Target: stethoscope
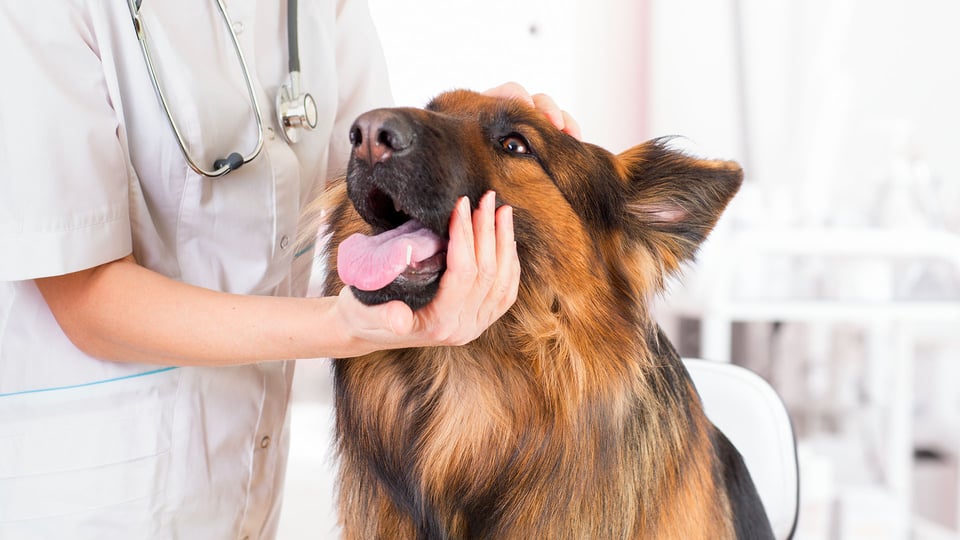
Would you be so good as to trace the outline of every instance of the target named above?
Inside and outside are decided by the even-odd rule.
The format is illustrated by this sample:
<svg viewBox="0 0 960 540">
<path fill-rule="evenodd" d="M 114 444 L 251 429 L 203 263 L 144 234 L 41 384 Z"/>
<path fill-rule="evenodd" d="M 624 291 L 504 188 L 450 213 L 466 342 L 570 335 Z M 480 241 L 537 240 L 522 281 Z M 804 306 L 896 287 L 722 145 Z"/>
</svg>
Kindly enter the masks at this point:
<svg viewBox="0 0 960 540">
<path fill-rule="evenodd" d="M 167 98 L 159 82 L 151 55 L 146 42 L 146 31 L 140 16 L 140 5 L 143 0 L 127 0 L 139 44 L 154 88 L 187 163 L 196 173 L 208 177 L 220 177 L 255 159 L 261 152 L 264 140 L 264 130 L 259 105 L 248 68 L 223 0 L 216 0 L 222 19 L 226 25 L 245 80 L 247 90 L 256 121 L 258 138 L 255 147 L 245 156 L 236 151 L 214 162 L 212 171 L 200 166 L 191 156 L 181 132 L 174 121 Z M 316 103 L 310 93 L 302 93 L 300 87 L 300 69 L 297 27 L 297 0 L 287 0 L 288 65 L 289 69 L 288 81 L 280 87 L 276 97 L 276 114 L 281 134 L 288 143 L 298 142 L 302 130 L 316 129 L 318 114 Z"/>
</svg>

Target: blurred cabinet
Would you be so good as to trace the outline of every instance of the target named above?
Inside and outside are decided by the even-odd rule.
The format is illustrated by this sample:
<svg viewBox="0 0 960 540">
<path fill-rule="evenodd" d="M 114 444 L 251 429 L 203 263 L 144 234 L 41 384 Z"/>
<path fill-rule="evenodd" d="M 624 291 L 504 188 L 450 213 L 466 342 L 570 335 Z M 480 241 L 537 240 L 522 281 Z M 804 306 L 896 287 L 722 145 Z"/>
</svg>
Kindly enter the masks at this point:
<svg viewBox="0 0 960 540">
<path fill-rule="evenodd" d="M 960 275 L 960 236 L 930 229 L 778 228 L 722 231 L 722 252 L 710 252 L 697 286 L 700 293 L 675 295 L 668 303 L 672 314 L 701 321 L 700 357 L 730 362 L 732 326 L 736 322 L 806 323 L 828 334 L 832 325 L 859 325 L 865 337 L 863 380 L 835 382 L 855 384 L 869 401 L 870 412 L 856 412 L 863 427 L 864 445 L 876 461 L 876 469 L 882 485 L 880 490 L 850 489 L 838 495 L 839 507 L 850 510 L 840 517 L 841 538 L 865 538 L 843 535 L 842 530 L 860 530 L 872 520 L 885 525 L 882 538 L 908 538 L 919 529 L 927 531 L 921 538 L 938 538 L 938 528 L 913 515 L 915 416 L 919 396 L 915 394 L 915 340 L 953 339 L 960 324 L 960 289 L 913 292 L 903 286 L 901 278 L 927 263 L 945 265 L 955 278 Z M 822 335 L 803 344 L 814 349 L 807 354 L 808 370 L 829 370 L 832 360 Z M 798 406 L 815 412 L 827 410 L 852 412 L 848 403 L 831 402 L 829 391 Z M 957 461 L 957 434 L 951 433 L 942 438 Z M 884 508 L 883 519 L 859 509 L 868 498 L 873 508 Z M 960 500 L 960 485 L 953 488 Z"/>
</svg>

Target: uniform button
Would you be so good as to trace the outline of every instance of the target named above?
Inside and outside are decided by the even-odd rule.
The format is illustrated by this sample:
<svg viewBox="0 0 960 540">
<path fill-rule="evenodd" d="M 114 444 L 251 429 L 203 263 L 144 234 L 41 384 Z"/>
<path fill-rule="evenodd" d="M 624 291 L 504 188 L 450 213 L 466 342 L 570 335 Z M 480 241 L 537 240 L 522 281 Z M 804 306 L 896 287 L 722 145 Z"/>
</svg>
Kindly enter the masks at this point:
<svg viewBox="0 0 960 540">
<path fill-rule="evenodd" d="M 280 247 L 281 249 L 285 249 L 288 247 L 289 243 L 289 236 L 285 235 L 281 237 L 280 242 Z"/>
<path fill-rule="evenodd" d="M 269 436 L 265 436 L 261 439 L 260 444 L 260 448 L 264 449 L 268 448 L 271 442 L 271 440 Z"/>
<path fill-rule="evenodd" d="M 244 31 L 244 26 L 242 22 L 240 21 L 234 21 L 232 25 L 233 30 L 235 34 L 240 34 Z"/>
</svg>

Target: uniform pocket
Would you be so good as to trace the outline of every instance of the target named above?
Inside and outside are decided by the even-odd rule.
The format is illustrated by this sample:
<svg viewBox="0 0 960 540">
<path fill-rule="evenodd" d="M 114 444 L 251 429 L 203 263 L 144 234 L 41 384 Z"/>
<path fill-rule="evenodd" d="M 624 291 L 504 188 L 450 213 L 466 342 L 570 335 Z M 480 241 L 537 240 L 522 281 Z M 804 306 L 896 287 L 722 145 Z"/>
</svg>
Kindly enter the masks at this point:
<svg viewBox="0 0 960 540">
<path fill-rule="evenodd" d="M 30 531 L 58 532 L 49 529 L 56 523 L 60 533 L 73 535 L 67 526 L 95 522 L 106 531 L 121 523 L 147 523 L 159 510 L 169 464 L 172 418 L 180 374 L 178 369 L 165 369 L 74 387 L 0 396 L 0 538 L 23 538 Z"/>
</svg>

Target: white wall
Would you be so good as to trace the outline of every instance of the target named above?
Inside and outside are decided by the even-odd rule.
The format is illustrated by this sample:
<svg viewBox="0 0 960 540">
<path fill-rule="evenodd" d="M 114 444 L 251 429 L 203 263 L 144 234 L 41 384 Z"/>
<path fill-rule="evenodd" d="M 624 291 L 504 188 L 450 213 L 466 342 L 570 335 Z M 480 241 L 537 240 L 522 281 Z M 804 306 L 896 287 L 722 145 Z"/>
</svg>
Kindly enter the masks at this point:
<svg viewBox="0 0 960 540">
<path fill-rule="evenodd" d="M 651 92 L 651 132 L 684 134 L 708 154 L 728 155 L 744 161 L 748 178 L 768 184 L 771 198 L 779 191 L 781 203 L 758 205 L 771 211 L 763 218 L 798 224 L 869 224 L 876 197 L 906 160 L 919 160 L 930 172 L 945 213 L 946 202 L 959 205 L 960 161 L 954 157 L 960 144 L 960 60 L 959 3 L 949 0 L 741 0 L 744 59 L 744 110 L 738 100 L 732 13 L 734 0 L 662 0 L 653 2 Z M 960 211 L 947 216 L 947 225 L 960 231 Z"/>
<path fill-rule="evenodd" d="M 582 124 L 585 139 L 617 151 L 643 141 L 645 133 L 643 28 L 645 0 L 614 0 L 600 3 L 583 0 L 532 0 L 523 2 L 460 0 L 431 2 L 419 0 L 371 0 L 370 4 L 386 53 L 397 104 L 423 106 L 433 95 L 452 88 L 486 89 L 508 81 L 520 81 L 531 93 L 547 93 Z"/>
</svg>

